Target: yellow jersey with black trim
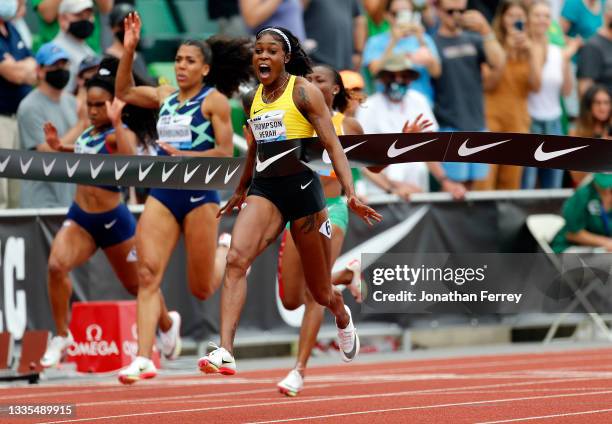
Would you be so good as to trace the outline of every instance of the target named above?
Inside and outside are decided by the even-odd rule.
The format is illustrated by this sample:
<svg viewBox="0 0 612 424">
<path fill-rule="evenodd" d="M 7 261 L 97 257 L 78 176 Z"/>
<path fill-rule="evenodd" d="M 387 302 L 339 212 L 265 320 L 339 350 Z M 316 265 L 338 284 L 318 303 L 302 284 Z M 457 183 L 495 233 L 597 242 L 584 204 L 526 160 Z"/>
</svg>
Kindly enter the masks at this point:
<svg viewBox="0 0 612 424">
<path fill-rule="evenodd" d="M 261 83 L 257 90 L 251 106 L 249 124 L 257 143 L 261 143 L 274 142 L 286 140 L 312 137 L 314 132 L 313 127 L 308 120 L 304 117 L 295 104 L 293 100 L 293 90 L 297 76 L 291 75 L 284 91 L 280 97 L 271 103 L 264 103 L 262 96 L 263 86 Z"/>
<path fill-rule="evenodd" d="M 332 123 L 334 127 L 335 133 L 339 136 L 344 135 L 344 129 L 343 125 L 344 123 L 345 115 L 339 112 L 333 112 Z M 336 172 L 332 169 L 327 170 L 317 170 L 317 173 L 322 176 L 325 177 L 337 178 Z M 317 136 L 316 132 L 313 132 L 314 136 Z"/>
</svg>

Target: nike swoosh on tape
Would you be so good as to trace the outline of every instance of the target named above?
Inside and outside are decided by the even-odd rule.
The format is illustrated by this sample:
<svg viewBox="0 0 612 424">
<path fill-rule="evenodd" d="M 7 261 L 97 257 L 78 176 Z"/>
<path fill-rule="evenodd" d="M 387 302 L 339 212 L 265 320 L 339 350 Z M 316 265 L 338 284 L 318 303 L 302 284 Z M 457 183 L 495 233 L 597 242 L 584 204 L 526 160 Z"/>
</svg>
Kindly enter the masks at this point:
<svg viewBox="0 0 612 424">
<path fill-rule="evenodd" d="M 290 153 L 299 148 L 299 146 L 296 146 L 296 147 L 281 153 L 273 156 L 267 159 L 262 162 L 259 160 L 259 156 L 257 156 L 256 165 L 256 171 L 261 173 L 262 172 L 273 163 L 282 157 Z"/>
<path fill-rule="evenodd" d="M 207 196 L 205 195 L 199 197 L 195 197 L 191 196 L 190 198 L 190 202 L 192 203 L 195 203 L 200 201 L 204 199 Z"/>
<path fill-rule="evenodd" d="M 225 178 L 224 180 L 224 184 L 227 184 L 240 167 L 240 165 L 238 165 L 230 174 L 229 171 L 230 167 L 228 165 L 228 170 L 227 168 Z"/>
<path fill-rule="evenodd" d="M 73 176 L 80 162 L 80 160 L 77 160 L 77 162 L 71 166 L 67 163 L 69 162 L 67 160 L 66 163 L 67 173 L 70 178 Z"/>
<path fill-rule="evenodd" d="M 184 183 L 188 183 L 195 173 L 200 167 L 202 165 L 197 165 L 195 169 L 191 171 L 189 171 L 188 166 L 187 164 L 184 176 Z"/>
<path fill-rule="evenodd" d="M 90 167 L 91 175 L 92 179 L 96 179 L 100 172 L 104 164 L 104 161 L 103 161 L 99 164 L 97 168 L 95 168 L 94 169 L 93 164 L 90 160 Z"/>
<path fill-rule="evenodd" d="M 572 152 L 588 147 L 588 145 L 571 148 L 550 152 L 544 152 L 543 149 L 544 141 L 538 147 L 534 155 L 535 160 L 542 162 L 547 161 L 554 158 L 565 155 Z"/>
<path fill-rule="evenodd" d="M 154 166 L 155 162 L 152 162 L 144 171 L 141 169 L 141 165 L 143 164 L 139 164 L 139 180 L 141 183 L 148 174 L 152 168 Z"/>
<path fill-rule="evenodd" d="M 359 143 L 358 143 L 343 149 L 343 150 L 345 154 L 350 151 L 367 142 L 367 140 L 364 141 Z M 322 158 L 323 162 L 327 164 L 331 164 L 331 160 L 327 151 L 325 149 L 322 155 L 322 156 Z"/>
<path fill-rule="evenodd" d="M 427 144 L 439 139 L 437 138 L 429 140 L 420 143 L 408 146 L 401 148 L 396 148 L 397 139 L 389 148 L 387 154 L 388 158 L 394 158 L 399 156 L 411 150 L 413 150 Z"/>
<path fill-rule="evenodd" d="M 163 165 L 162 174 L 162 182 L 166 182 L 167 180 L 171 175 L 179 164 L 177 163 L 167 172 L 166 173 L 165 164 Z"/>
<path fill-rule="evenodd" d="M 104 225 L 105 229 L 109 229 L 113 227 L 117 221 L 117 219 L 115 219 L 109 223 L 105 223 Z"/>
<path fill-rule="evenodd" d="M 46 164 L 46 163 L 43 158 L 42 162 L 43 166 L 43 171 L 45 175 L 45 176 L 49 176 L 56 162 L 56 159 L 53 159 L 50 164 Z"/>
<path fill-rule="evenodd" d="M 115 179 L 118 181 L 123 175 L 127 169 L 129 165 L 129 162 L 127 162 L 120 170 L 117 168 L 117 164 L 115 162 Z"/>
<path fill-rule="evenodd" d="M 313 181 L 313 179 L 311 179 L 308 183 L 304 185 L 300 185 L 301 189 L 303 190 L 309 186 Z"/>
<path fill-rule="evenodd" d="M 213 172 L 209 174 L 210 169 L 210 165 L 209 165 L 206 172 L 205 183 L 208 184 L 218 171 L 220 169 L 221 165 L 218 166 Z"/>
<path fill-rule="evenodd" d="M 11 158 L 10 154 L 9 156 L 6 157 L 3 162 L 0 163 L 0 172 L 4 172 Z"/>
<path fill-rule="evenodd" d="M 512 140 L 510 139 L 501 141 L 471 148 L 467 147 L 468 137 L 459 148 L 458 151 L 459 156 L 466 157 L 464 156 L 469 156 L 507 142 Z"/>
<path fill-rule="evenodd" d="M 23 174 L 25 175 L 28 171 L 30 167 L 33 160 L 33 157 L 31 157 L 25 164 L 23 163 L 21 157 L 20 160 L 20 165 L 22 173 Z"/>
</svg>

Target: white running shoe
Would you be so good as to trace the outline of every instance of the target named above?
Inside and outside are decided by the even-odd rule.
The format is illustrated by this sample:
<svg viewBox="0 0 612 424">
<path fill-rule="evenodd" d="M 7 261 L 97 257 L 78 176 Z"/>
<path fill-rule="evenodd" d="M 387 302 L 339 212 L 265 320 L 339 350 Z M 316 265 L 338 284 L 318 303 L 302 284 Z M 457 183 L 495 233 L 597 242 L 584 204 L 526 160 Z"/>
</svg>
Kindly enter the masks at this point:
<svg viewBox="0 0 612 424">
<path fill-rule="evenodd" d="M 67 337 L 57 336 L 53 337 L 49 343 L 45 352 L 43 356 L 40 361 L 40 363 L 44 368 L 48 368 L 56 366 L 59 364 L 65 355 L 68 348 L 74 341 L 72 334 L 68 331 Z"/>
<path fill-rule="evenodd" d="M 287 396 L 294 397 L 303 389 L 304 384 L 304 380 L 301 374 L 295 369 L 292 369 L 284 379 L 277 384 L 277 386 L 280 392 L 281 393 Z"/>
<path fill-rule="evenodd" d="M 219 373 L 226 375 L 234 375 L 236 372 L 236 366 L 234 357 L 225 349 L 211 342 L 208 344 L 214 348 L 214 350 L 198 360 L 198 366 L 201 371 L 208 374 Z"/>
<path fill-rule="evenodd" d="M 358 355 L 360 347 L 359 337 L 353 324 L 351 313 L 349 308 L 345 305 L 345 309 L 349 316 L 349 322 L 346 328 L 342 329 L 338 328 L 338 335 L 340 351 L 343 361 L 348 362 L 352 361 Z"/>
<path fill-rule="evenodd" d="M 358 259 L 354 259 L 347 264 L 345 268 L 353 273 L 352 281 L 347 287 L 355 299 L 357 303 L 362 303 L 361 280 L 361 263 Z"/>
<path fill-rule="evenodd" d="M 172 311 L 168 313 L 172 321 L 172 324 L 169 330 L 165 332 L 160 331 L 159 338 L 160 345 L 159 347 L 161 352 L 166 359 L 172 360 L 177 359 L 181 352 L 182 346 L 180 335 L 181 317 L 177 311 Z"/>
<path fill-rule="evenodd" d="M 149 379 L 154 378 L 157 374 L 157 370 L 152 360 L 145 357 L 139 356 L 134 359 L 130 365 L 119 371 L 118 376 L 119 381 L 123 384 L 132 384 L 141 379 Z"/>
</svg>

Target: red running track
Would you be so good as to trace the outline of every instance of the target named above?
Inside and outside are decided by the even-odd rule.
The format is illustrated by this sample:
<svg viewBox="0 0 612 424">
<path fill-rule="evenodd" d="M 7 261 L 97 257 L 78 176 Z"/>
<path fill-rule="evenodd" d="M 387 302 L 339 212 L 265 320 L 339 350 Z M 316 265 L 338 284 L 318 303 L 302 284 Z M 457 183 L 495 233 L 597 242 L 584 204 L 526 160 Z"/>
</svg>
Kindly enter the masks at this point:
<svg viewBox="0 0 612 424">
<path fill-rule="evenodd" d="M 308 371 L 305 390 L 297 398 L 287 398 L 276 392 L 275 383 L 287 373 L 286 369 L 239 373 L 233 377 L 198 375 L 177 377 L 163 376 L 127 387 L 108 382 L 85 386 L 76 384 L 0 389 L 0 405 L 59 403 L 76 405 L 76 416 L 9 420 L 7 416 L 0 417 L 0 423 L 146 423 L 272 423 L 281 422 L 386 423 L 552 423 L 612 423 L 612 348 L 554 353 L 472 357 L 343 365 L 313 368 Z"/>
</svg>

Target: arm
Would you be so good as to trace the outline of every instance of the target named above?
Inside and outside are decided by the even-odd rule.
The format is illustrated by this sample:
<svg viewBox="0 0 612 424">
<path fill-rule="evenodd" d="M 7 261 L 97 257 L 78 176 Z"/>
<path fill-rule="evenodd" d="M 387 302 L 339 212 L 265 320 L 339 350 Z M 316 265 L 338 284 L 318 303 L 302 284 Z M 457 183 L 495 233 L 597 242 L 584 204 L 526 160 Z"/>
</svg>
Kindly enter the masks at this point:
<svg viewBox="0 0 612 424">
<path fill-rule="evenodd" d="M 590 232 L 585 230 L 582 230 L 575 233 L 568 232 L 566 235 L 566 239 L 572 243 L 580 245 L 590 246 L 595 247 L 601 247 L 605 248 L 609 251 L 612 251 L 612 238 L 596 234 Z"/>
<path fill-rule="evenodd" d="M 251 28 L 255 28 L 270 18 L 275 12 L 283 1 L 284 0 L 240 0 L 239 3 L 241 14 L 247 26 Z M 307 7 L 305 4 L 304 9 Z"/>
<path fill-rule="evenodd" d="M 41 0 L 37 7 L 37 10 L 40 16 L 46 23 L 51 24 L 57 20 L 58 14 L 59 6 L 62 0 Z"/>
<path fill-rule="evenodd" d="M 358 71 L 361 65 L 362 56 L 366 41 L 367 37 L 367 21 L 364 15 L 358 15 L 354 17 L 353 22 L 354 27 L 353 30 L 353 45 L 354 43 L 353 64 L 354 70 Z"/>
<path fill-rule="evenodd" d="M 425 28 L 419 24 L 417 36 L 421 47 L 420 51 L 425 52 L 418 55 L 423 57 L 422 61 L 431 77 L 436 79 L 440 77 L 442 69 L 436 46 L 434 42 L 425 33 Z M 418 63 L 420 61 L 415 57 L 414 61 Z"/>
<path fill-rule="evenodd" d="M 114 0 L 94 0 L 98 7 L 98 10 L 103 14 L 107 14 L 111 12 L 112 8 L 113 8 Z"/>
<path fill-rule="evenodd" d="M 107 142 L 115 146 L 116 152 L 117 154 L 130 155 L 136 154 L 137 138 L 135 134 L 123 125 L 122 118 L 122 111 L 126 103 L 115 97 L 112 104 L 108 101 L 106 103 L 107 114 L 115 130 L 115 132 L 107 137 Z"/>
<path fill-rule="evenodd" d="M 530 91 L 537 92 L 540 90 L 542 82 L 542 74 L 545 61 L 546 47 L 534 43 L 527 39 L 527 49 L 529 57 L 529 72 L 528 83 Z"/>
<path fill-rule="evenodd" d="M 0 61 L 0 76 L 12 83 L 18 85 L 25 84 L 30 85 L 34 85 L 37 79 L 36 74 L 36 63 L 34 58 L 30 57 L 17 61 L 9 54 L 5 53 L 2 61 Z"/>
</svg>

